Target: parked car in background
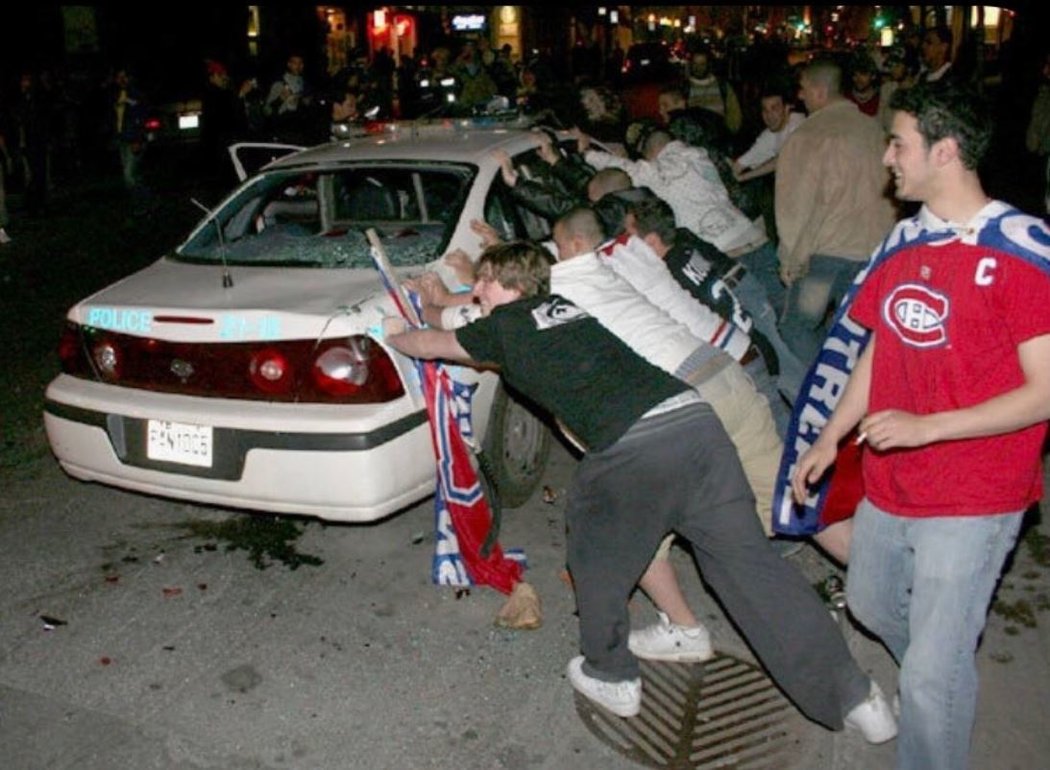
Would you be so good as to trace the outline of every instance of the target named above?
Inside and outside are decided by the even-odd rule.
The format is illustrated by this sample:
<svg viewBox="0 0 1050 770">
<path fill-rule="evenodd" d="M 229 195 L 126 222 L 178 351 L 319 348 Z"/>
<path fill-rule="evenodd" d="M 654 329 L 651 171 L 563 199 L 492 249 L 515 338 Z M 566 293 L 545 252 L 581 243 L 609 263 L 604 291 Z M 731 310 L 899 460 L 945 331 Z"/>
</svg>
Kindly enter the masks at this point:
<svg viewBox="0 0 1050 770">
<path fill-rule="evenodd" d="M 382 318 L 396 312 L 371 261 L 366 231 L 374 229 L 400 278 L 435 269 L 456 285 L 440 257 L 458 247 L 476 257 L 480 246 L 469 221 L 484 218 L 507 238 L 548 236 L 547 223 L 514 204 L 502 182 L 492 151 L 503 149 L 520 163 L 536 162 L 537 141 L 528 129 L 475 129 L 458 122 L 419 128 L 391 126 L 377 135 L 293 152 L 270 163 L 240 185 L 192 231 L 186 241 L 144 269 L 80 301 L 69 310 L 60 349 L 62 371 L 47 387 L 44 422 L 53 453 L 70 476 L 136 491 L 213 504 L 355 522 L 379 519 L 434 492 L 434 454 L 415 365 L 382 342 Z M 545 423 L 505 393 L 494 374 L 458 367 L 456 376 L 477 386 L 473 400 L 474 430 L 489 456 L 504 505 L 514 506 L 529 498 L 544 470 L 550 439 Z"/>
<path fill-rule="evenodd" d="M 175 144 L 190 144 L 199 142 L 201 137 L 202 103 L 201 98 L 188 98 L 183 100 L 175 100 L 162 103 L 150 109 L 145 120 L 145 126 L 148 141 L 152 144 L 160 145 Z"/>
</svg>

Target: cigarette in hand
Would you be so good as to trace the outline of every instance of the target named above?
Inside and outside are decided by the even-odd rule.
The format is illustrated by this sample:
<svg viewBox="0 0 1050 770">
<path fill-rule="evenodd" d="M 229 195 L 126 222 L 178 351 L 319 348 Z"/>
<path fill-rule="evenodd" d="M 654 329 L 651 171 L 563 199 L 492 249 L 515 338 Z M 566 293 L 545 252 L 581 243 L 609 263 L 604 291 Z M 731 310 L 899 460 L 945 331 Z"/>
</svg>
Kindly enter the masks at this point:
<svg viewBox="0 0 1050 770">
<path fill-rule="evenodd" d="M 867 431 L 861 433 L 856 437 L 855 441 L 855 445 L 860 445 L 866 440 L 867 436 Z"/>
</svg>

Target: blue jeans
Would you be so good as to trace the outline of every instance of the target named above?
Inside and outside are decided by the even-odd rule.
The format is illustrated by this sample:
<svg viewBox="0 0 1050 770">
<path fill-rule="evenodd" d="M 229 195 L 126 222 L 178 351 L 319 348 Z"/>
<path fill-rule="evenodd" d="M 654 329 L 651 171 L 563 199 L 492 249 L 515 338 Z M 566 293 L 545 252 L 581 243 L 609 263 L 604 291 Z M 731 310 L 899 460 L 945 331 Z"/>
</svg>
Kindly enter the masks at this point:
<svg viewBox="0 0 1050 770">
<path fill-rule="evenodd" d="M 768 401 L 778 437 L 783 441 L 786 435 L 791 413 L 785 401 L 781 396 L 776 382 L 769 372 L 763 357 L 759 356 L 743 367 L 752 380 L 757 391 Z"/>
<path fill-rule="evenodd" d="M 748 274 L 754 277 L 762 287 L 769 302 L 777 315 L 783 310 L 786 289 L 780 279 L 779 270 L 779 261 L 775 247 L 770 240 L 759 247 L 738 257 L 739 261 L 747 268 Z"/>
<path fill-rule="evenodd" d="M 780 330 L 788 345 L 808 369 L 820 350 L 826 337 L 829 326 L 829 309 L 837 308 L 848 291 L 854 279 L 866 262 L 821 255 L 812 255 L 807 274 L 793 283 L 788 289 L 784 314 L 780 324 Z"/>
<path fill-rule="evenodd" d="M 859 506 L 854 522 L 847 586 L 848 604 L 856 619 L 880 637 L 900 665 L 899 691 L 901 703 L 897 752 L 897 770 L 961 770 L 967 766 L 977 698 L 976 647 L 983 630 L 990 601 L 1005 560 L 1016 541 L 1024 511 L 999 515 L 917 518 L 897 516 L 878 509 L 865 498 Z"/>
<path fill-rule="evenodd" d="M 768 298 L 765 288 L 749 271 L 732 286 L 732 291 L 753 320 L 753 326 L 767 338 L 777 355 L 779 366 L 779 373 L 777 377 L 777 389 L 787 400 L 788 404 L 793 404 L 798 394 L 807 368 L 784 341 L 777 326 L 777 313 Z"/>
<path fill-rule="evenodd" d="M 780 313 L 785 301 L 785 289 L 779 278 L 779 265 L 776 249 L 770 241 L 741 256 L 737 259 L 746 269 L 745 274 L 732 285 L 733 292 L 745 310 L 752 316 L 755 328 L 767 338 L 777 355 L 779 366 L 777 388 L 789 404 L 793 404 L 799 392 L 807 367 L 788 346 L 782 337 L 777 325 Z"/>
</svg>

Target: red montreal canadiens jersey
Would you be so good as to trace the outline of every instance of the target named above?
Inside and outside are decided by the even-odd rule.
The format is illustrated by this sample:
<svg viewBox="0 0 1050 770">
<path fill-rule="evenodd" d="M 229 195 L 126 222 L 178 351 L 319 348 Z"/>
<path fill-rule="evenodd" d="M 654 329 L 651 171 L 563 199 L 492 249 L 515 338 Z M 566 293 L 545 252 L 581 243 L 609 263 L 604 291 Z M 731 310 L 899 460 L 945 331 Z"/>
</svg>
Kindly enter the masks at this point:
<svg viewBox="0 0 1050 770">
<path fill-rule="evenodd" d="M 955 239 L 906 247 L 874 268 L 860 289 L 849 311 L 852 317 L 875 333 L 875 350 L 868 413 L 889 409 L 925 414 L 968 407 L 1018 387 L 1025 382 L 1016 347 L 1027 340 L 1050 333 L 1050 278 L 1045 271 L 1004 251 Z M 1045 422 L 1026 429 L 1005 435 L 936 443 L 925 447 L 880 453 L 867 447 L 863 461 L 865 493 L 877 507 L 903 516 L 980 515 L 1023 510 L 1042 496 L 1040 452 L 1047 431 Z"/>
</svg>

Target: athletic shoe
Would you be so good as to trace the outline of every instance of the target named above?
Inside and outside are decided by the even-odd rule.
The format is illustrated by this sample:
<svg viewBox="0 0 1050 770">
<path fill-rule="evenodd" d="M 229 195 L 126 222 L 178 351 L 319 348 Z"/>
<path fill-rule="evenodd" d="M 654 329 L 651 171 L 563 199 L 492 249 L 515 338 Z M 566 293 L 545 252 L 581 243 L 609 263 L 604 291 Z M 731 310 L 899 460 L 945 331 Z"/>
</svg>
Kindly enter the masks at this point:
<svg viewBox="0 0 1050 770">
<path fill-rule="evenodd" d="M 632 717 L 639 714 L 641 703 L 641 678 L 616 682 L 607 682 L 587 675 L 582 668 L 585 657 L 581 655 L 570 660 L 567 669 L 567 675 L 573 688 L 589 699 L 616 715 L 622 717 Z"/>
<path fill-rule="evenodd" d="M 869 696 L 846 715 L 844 722 L 846 727 L 859 730 L 868 742 L 874 744 L 884 743 L 897 736 L 897 724 L 890 707 L 886 701 L 880 687 L 872 680 Z"/>
<path fill-rule="evenodd" d="M 0 244 L 7 244 L 13 241 L 11 238 L 6 232 L 4 228 L 0 227 Z"/>
<path fill-rule="evenodd" d="M 629 632 L 628 647 L 638 657 L 644 659 L 687 663 L 707 661 L 714 656 L 709 632 L 701 624 L 693 629 L 671 623 L 665 613 L 659 612 L 659 622 L 642 629 Z"/>
</svg>

